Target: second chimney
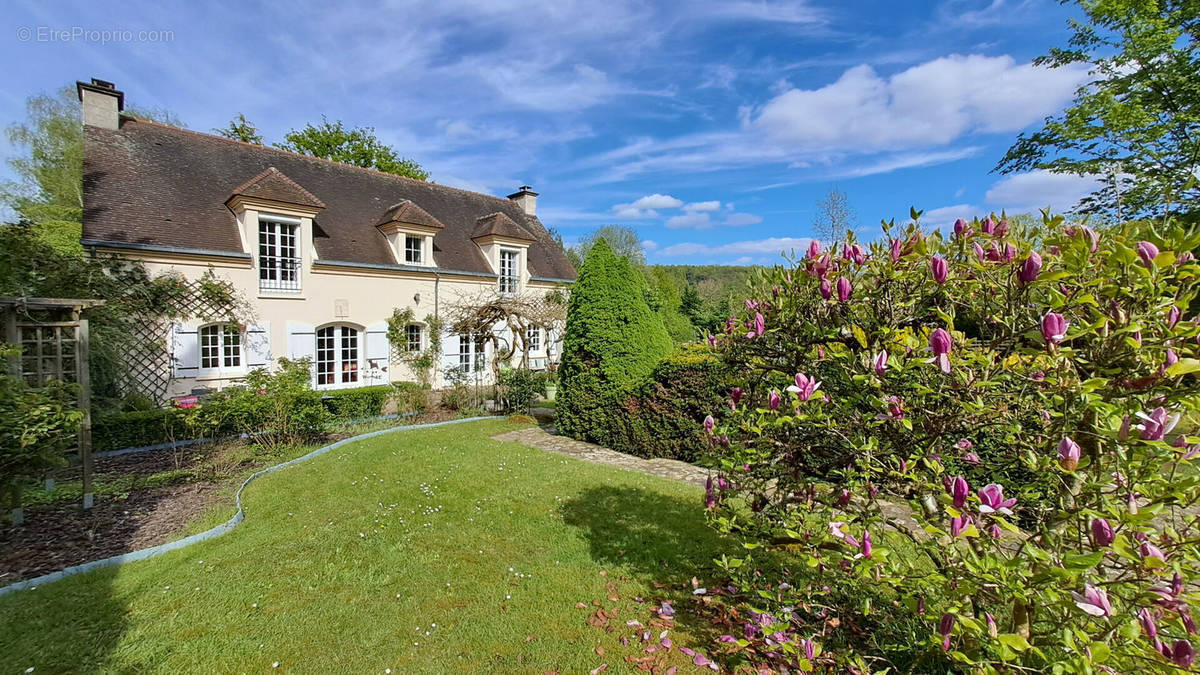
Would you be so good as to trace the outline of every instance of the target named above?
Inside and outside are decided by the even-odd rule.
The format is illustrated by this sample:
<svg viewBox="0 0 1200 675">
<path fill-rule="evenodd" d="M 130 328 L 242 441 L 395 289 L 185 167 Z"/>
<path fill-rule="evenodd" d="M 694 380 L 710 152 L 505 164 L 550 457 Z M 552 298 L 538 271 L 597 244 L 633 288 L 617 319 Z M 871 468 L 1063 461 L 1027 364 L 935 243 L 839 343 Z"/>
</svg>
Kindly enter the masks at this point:
<svg viewBox="0 0 1200 675">
<path fill-rule="evenodd" d="M 518 191 L 508 196 L 508 199 L 515 201 L 523 210 L 526 215 L 532 216 L 536 216 L 536 204 L 538 193 L 532 191 L 530 186 L 525 185 L 520 187 Z"/>
<path fill-rule="evenodd" d="M 77 82 L 77 91 L 82 109 L 83 124 L 114 130 L 119 129 L 119 113 L 123 110 L 124 94 L 116 89 L 113 83 L 93 78 L 90 83 Z"/>
</svg>

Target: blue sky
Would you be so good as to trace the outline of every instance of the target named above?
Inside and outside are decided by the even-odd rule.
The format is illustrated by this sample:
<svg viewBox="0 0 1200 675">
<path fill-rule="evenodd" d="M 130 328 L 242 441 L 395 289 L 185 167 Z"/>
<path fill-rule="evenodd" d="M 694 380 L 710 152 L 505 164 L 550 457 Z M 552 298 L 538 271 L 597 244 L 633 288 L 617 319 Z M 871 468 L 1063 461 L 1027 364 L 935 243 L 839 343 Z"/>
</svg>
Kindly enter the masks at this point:
<svg viewBox="0 0 1200 675">
<path fill-rule="evenodd" d="M 191 129 L 207 131 L 243 112 L 271 141 L 321 115 L 375 128 L 380 138 L 428 168 L 437 182 L 505 196 L 523 183 L 540 191 L 539 216 L 569 242 L 605 223 L 632 226 L 646 242 L 649 260 L 661 263 L 743 263 L 776 261 L 781 248 L 806 246 L 818 200 L 834 185 L 848 194 L 866 236 L 874 236 L 880 218 L 907 219 L 909 204 L 925 209 L 932 225 L 991 210 L 1068 209 L 1091 185 L 1086 179 L 1035 173 L 1007 177 L 989 173 L 1017 134 L 1064 107 L 1086 73 L 1033 67 L 1030 60 L 1066 40 L 1072 9 L 1051 0 L 825 1 L 650 2 L 549 0 L 364 3 L 292 2 L 207 9 L 203 3 L 127 0 L 120 2 L 9 2 L 0 27 L 0 57 L 6 65 L 0 95 L 0 124 L 23 119 L 25 97 L 92 77 L 114 81 L 132 106 L 168 108 Z M 104 43 L 98 34 L 69 35 L 74 31 L 130 30 L 134 39 Z M 166 31 L 156 39 L 139 41 L 140 31 Z"/>
</svg>

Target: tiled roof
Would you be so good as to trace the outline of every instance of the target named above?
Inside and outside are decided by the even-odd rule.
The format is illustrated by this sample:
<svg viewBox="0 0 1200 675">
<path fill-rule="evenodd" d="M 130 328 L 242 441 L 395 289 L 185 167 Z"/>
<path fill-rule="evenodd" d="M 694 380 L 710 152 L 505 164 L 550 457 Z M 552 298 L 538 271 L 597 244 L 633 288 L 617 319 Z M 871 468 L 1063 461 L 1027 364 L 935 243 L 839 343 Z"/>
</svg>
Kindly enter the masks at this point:
<svg viewBox="0 0 1200 675">
<path fill-rule="evenodd" d="M 314 217 L 314 245 L 321 260 L 381 265 L 398 264 L 377 225 L 388 210 L 406 201 L 443 226 L 434 237 L 434 255 L 440 269 L 492 273 L 473 237 L 480 218 L 501 213 L 532 240 L 527 260 L 532 277 L 574 280 L 575 272 L 541 222 L 510 200 L 163 125 L 122 116 L 120 131 L 85 126 L 83 236 L 84 240 L 242 253 L 235 217 L 225 204 L 236 189 L 250 186 L 276 196 L 288 185 L 294 201 L 296 187 L 326 207 Z M 417 211 L 405 209 L 408 218 Z"/>
<path fill-rule="evenodd" d="M 496 212 L 482 217 L 477 220 L 472 235 L 472 239 L 493 235 L 502 236 L 514 239 L 533 241 L 533 236 L 504 213 Z"/>
<path fill-rule="evenodd" d="M 446 226 L 410 200 L 404 200 L 387 209 L 377 226 L 381 226 L 393 222 L 403 224 L 419 225 L 441 229 Z"/>
<path fill-rule="evenodd" d="M 274 167 L 270 167 L 232 190 L 232 195 L 237 195 L 317 208 L 321 209 L 325 208 L 325 203 Z"/>
</svg>

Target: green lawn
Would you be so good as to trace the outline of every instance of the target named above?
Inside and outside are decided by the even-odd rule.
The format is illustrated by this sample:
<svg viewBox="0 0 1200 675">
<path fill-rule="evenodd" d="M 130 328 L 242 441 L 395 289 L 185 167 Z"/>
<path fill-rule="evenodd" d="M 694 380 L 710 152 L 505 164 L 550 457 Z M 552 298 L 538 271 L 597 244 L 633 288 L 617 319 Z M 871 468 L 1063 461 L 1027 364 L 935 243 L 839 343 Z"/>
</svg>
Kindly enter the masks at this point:
<svg viewBox="0 0 1200 675">
<path fill-rule="evenodd" d="M 670 635 L 675 644 L 708 650 L 712 637 L 699 619 L 690 619 L 690 586 L 683 585 L 723 548 L 704 523 L 699 488 L 568 459 L 488 437 L 518 426 L 499 420 L 390 434 L 362 441 L 260 479 L 245 492 L 247 520 L 226 536 L 150 560 L 98 571 L 0 598 L 0 672 L 127 671 L 260 672 L 278 669 L 296 672 L 586 672 L 606 662 L 610 672 L 630 672 L 625 655 L 640 656 L 637 640 L 624 648 L 619 637 L 635 635 L 625 620 L 648 621 L 652 602 L 670 598 L 680 611 Z M 621 610 L 610 631 L 587 624 L 594 599 Z M 684 672 L 695 668 L 674 650 L 670 661 Z"/>
</svg>

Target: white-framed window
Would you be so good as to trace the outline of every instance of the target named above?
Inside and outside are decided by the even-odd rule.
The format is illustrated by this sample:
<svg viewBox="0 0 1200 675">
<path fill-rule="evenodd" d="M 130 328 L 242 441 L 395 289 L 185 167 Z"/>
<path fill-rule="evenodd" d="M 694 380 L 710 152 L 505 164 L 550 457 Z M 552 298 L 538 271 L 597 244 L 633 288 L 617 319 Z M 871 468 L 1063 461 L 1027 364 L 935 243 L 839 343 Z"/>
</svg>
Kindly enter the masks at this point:
<svg viewBox="0 0 1200 675">
<path fill-rule="evenodd" d="M 260 285 L 260 290 L 276 292 L 300 292 L 301 257 L 299 237 L 300 220 L 279 216 L 260 215 L 259 220 L 259 254 L 258 258 Z"/>
<path fill-rule="evenodd" d="M 458 366 L 466 373 L 473 373 L 485 366 L 486 348 L 486 340 L 482 337 L 477 337 L 467 334 L 459 334 Z"/>
<path fill-rule="evenodd" d="M 530 351 L 539 351 L 541 348 L 541 326 L 532 326 L 527 329 L 527 344 Z"/>
<path fill-rule="evenodd" d="M 520 251 L 513 249 L 500 249 L 500 260 L 499 289 L 500 293 L 517 293 L 519 282 L 520 258 Z"/>
<path fill-rule="evenodd" d="M 332 325 L 316 329 L 316 356 L 315 360 L 316 384 L 320 387 L 335 387 L 352 386 L 360 383 L 362 366 L 361 332 L 355 327 L 347 325 Z"/>
<path fill-rule="evenodd" d="M 423 264 L 424 260 L 423 257 L 424 237 L 412 235 L 405 235 L 405 262 L 412 264 Z"/>
<path fill-rule="evenodd" d="M 199 366 L 202 373 L 213 373 L 236 372 L 243 370 L 243 338 L 241 328 L 233 324 L 219 323 L 199 327 L 200 362 Z"/>
<path fill-rule="evenodd" d="M 419 352 L 422 348 L 422 327 L 417 324 L 408 324 L 406 327 L 406 334 L 407 350 L 410 352 Z"/>
</svg>

